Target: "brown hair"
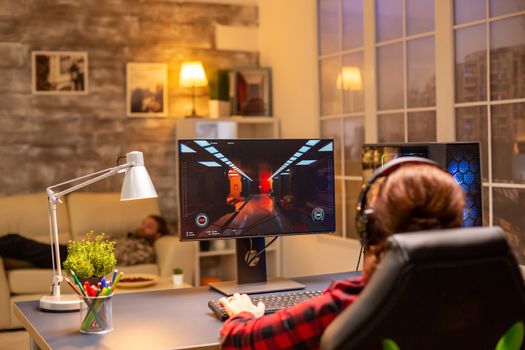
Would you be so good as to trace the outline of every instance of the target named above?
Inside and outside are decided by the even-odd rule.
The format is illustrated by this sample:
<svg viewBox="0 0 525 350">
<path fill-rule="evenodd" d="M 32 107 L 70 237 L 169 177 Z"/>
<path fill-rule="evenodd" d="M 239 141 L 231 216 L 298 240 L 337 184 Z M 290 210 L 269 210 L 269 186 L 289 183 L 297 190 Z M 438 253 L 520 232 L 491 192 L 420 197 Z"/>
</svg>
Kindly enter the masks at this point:
<svg viewBox="0 0 525 350">
<path fill-rule="evenodd" d="M 158 230 L 157 230 L 161 235 L 162 236 L 167 235 L 170 233 L 168 228 L 167 221 L 161 216 L 151 214 L 153 215 L 148 215 L 156 221 L 158 226 Z"/>
<path fill-rule="evenodd" d="M 464 194 L 461 188 L 455 181 L 452 176 L 443 170 L 434 166 L 419 164 L 403 166 L 378 183 L 378 187 L 371 204 L 374 210 L 372 220 L 370 241 L 374 243 L 381 243 L 392 234 L 432 229 L 460 227 L 462 222 L 464 203 Z"/>
</svg>

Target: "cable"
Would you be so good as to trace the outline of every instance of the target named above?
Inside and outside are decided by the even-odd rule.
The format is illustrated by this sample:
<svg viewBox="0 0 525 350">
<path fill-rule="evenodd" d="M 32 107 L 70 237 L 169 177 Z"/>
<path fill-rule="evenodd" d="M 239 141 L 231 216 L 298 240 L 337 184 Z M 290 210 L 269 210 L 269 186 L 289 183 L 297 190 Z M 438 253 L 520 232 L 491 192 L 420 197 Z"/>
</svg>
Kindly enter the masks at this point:
<svg viewBox="0 0 525 350">
<path fill-rule="evenodd" d="M 119 162 L 121 159 L 125 159 L 127 157 L 125 156 L 120 156 L 116 159 L 118 160 L 116 162 L 118 167 L 119 163 Z"/>
<path fill-rule="evenodd" d="M 363 254 L 364 247 L 361 243 L 361 245 L 360 249 L 357 263 L 355 271 L 358 271 L 359 269 L 360 262 L 362 254 Z"/>
<path fill-rule="evenodd" d="M 245 255 L 245 259 L 244 259 L 246 264 L 249 265 L 249 253 L 251 252 L 252 248 L 252 242 L 253 244 L 252 238 L 248 239 L 250 240 L 250 248 L 249 246 L 248 254 Z M 251 260 L 250 261 L 251 263 Z"/>
<path fill-rule="evenodd" d="M 268 248 L 278 237 L 279 236 L 277 236 L 273 238 L 269 243 L 265 245 L 263 249 L 262 249 L 247 262 L 248 265 L 250 265 L 253 260 Z M 252 239 L 251 238 L 250 241 L 250 245 L 252 241 Z M 250 247 L 250 252 L 251 250 L 251 245 Z"/>
<path fill-rule="evenodd" d="M 277 236 L 273 238 L 269 243 L 265 245 L 263 249 L 262 249 L 254 256 L 247 262 L 247 265 L 250 265 L 252 261 L 269 247 L 278 237 L 279 236 Z M 251 243 L 251 238 L 250 240 L 250 245 Z M 250 250 L 251 252 L 251 248 L 250 246 Z"/>
</svg>

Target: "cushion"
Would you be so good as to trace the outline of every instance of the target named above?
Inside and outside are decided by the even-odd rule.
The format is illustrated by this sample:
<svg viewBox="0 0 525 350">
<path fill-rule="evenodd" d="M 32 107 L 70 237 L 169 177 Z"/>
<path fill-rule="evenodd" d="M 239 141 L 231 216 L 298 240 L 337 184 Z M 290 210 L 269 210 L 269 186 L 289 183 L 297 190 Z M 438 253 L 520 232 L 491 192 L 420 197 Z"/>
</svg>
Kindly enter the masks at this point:
<svg viewBox="0 0 525 350">
<path fill-rule="evenodd" d="M 49 233 L 50 229 L 48 211 L 48 201 L 46 192 L 41 193 L 0 197 L 0 234 L 13 233 L 18 233 L 23 235 L 40 241 L 49 242 Z M 70 238 L 69 233 L 68 216 L 65 203 L 59 203 L 57 206 L 57 219 L 60 238 L 67 242 Z"/>
<path fill-rule="evenodd" d="M 126 233 L 134 230 L 141 225 L 143 218 L 151 214 L 159 215 L 160 209 L 156 198 L 150 199 L 127 201 L 120 201 L 120 193 L 97 193 L 79 192 L 70 194 L 67 202 L 70 221 L 71 233 L 75 240 L 81 240 L 87 232 L 92 230 L 96 233 L 104 232 L 110 235 L 114 235 Z"/>
<path fill-rule="evenodd" d="M 51 269 L 26 268 L 24 269 L 7 270 L 7 276 L 10 289 L 12 294 L 31 294 L 40 293 L 44 295 L 48 294 L 52 283 L 53 273 Z M 66 287 L 64 285 L 63 287 L 65 293 Z M 67 286 L 67 283 L 63 284 Z M 68 293 L 70 292 L 68 287 Z"/>
</svg>

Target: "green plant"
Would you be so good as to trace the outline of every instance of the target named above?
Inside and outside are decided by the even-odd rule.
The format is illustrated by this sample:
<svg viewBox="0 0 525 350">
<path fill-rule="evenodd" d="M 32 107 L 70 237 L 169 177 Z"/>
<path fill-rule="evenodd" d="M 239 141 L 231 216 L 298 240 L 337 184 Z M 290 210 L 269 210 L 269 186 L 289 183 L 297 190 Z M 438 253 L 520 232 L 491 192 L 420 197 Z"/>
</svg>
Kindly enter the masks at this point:
<svg viewBox="0 0 525 350">
<path fill-rule="evenodd" d="M 182 268 L 178 267 L 177 267 L 173 269 L 173 273 L 174 275 L 178 275 L 183 274 L 183 272 Z"/>
<path fill-rule="evenodd" d="M 213 100 L 229 101 L 229 76 L 227 70 L 217 69 L 212 69 L 208 75 L 209 79 L 209 89 L 210 99 Z"/>
<path fill-rule="evenodd" d="M 68 246 L 68 255 L 63 264 L 65 271 L 73 271 L 80 278 L 88 278 L 94 276 L 101 277 L 106 275 L 112 271 L 117 263 L 116 258 L 114 253 L 115 249 L 115 242 L 104 239 L 105 235 L 103 232 L 97 235 L 92 231 L 86 234 L 86 238 L 79 242 L 69 241 Z"/>
</svg>

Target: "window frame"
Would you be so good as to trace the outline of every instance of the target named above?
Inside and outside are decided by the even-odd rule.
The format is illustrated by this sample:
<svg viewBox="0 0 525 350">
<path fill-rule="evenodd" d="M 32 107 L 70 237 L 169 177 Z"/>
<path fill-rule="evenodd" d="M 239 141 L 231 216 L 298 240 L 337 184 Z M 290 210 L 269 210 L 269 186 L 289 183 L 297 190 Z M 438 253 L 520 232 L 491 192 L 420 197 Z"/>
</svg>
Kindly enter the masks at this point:
<svg viewBox="0 0 525 350">
<path fill-rule="evenodd" d="M 363 84 L 364 94 L 364 112 L 345 113 L 323 116 L 321 106 L 322 100 L 320 94 L 319 125 L 328 120 L 339 120 L 340 129 L 344 131 L 344 119 L 364 114 L 364 143 L 378 143 L 378 116 L 395 112 L 404 113 L 404 134 L 406 142 L 408 135 L 408 112 L 436 111 L 436 142 L 454 142 L 456 138 L 456 108 L 484 106 L 487 110 L 488 180 L 483 182 L 484 202 L 488 203 L 488 220 L 486 224 L 493 225 L 493 188 L 509 188 L 525 189 L 525 184 L 494 182 L 492 178 L 492 170 L 491 107 L 504 104 L 525 103 L 525 98 L 492 101 L 490 94 L 490 23 L 525 14 L 524 10 L 490 18 L 490 0 L 485 0 L 486 12 L 485 19 L 458 24 L 454 24 L 454 0 L 434 0 L 434 31 L 406 36 L 406 0 L 403 0 L 403 37 L 382 42 L 376 44 L 376 30 L 375 23 L 376 15 L 375 0 L 363 0 L 363 47 L 345 51 L 339 51 L 325 55 L 316 54 L 320 70 L 321 58 L 340 56 L 341 67 L 344 55 L 363 50 L 364 64 Z M 485 23 L 485 34 L 487 55 L 487 98 L 483 101 L 455 103 L 455 30 Z M 406 52 L 407 40 L 430 36 L 434 35 L 436 87 L 436 103 L 434 107 L 407 108 L 407 58 Z M 396 42 L 403 42 L 404 87 L 404 108 L 380 111 L 378 107 L 377 74 L 376 68 L 377 60 L 377 48 Z M 349 181 L 362 181 L 362 176 L 349 176 L 345 174 L 345 157 L 344 134 L 341 132 L 341 167 L 341 174 L 336 176 L 336 180 L 342 180 L 342 191 L 336 195 L 343 195 L 341 202 L 343 215 L 341 233 L 342 238 L 356 238 L 346 231 L 347 222 L 346 185 Z M 340 48 L 342 48 L 342 0 L 339 0 L 339 32 Z"/>
</svg>

